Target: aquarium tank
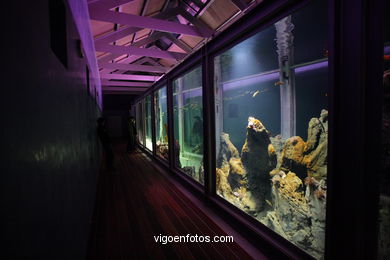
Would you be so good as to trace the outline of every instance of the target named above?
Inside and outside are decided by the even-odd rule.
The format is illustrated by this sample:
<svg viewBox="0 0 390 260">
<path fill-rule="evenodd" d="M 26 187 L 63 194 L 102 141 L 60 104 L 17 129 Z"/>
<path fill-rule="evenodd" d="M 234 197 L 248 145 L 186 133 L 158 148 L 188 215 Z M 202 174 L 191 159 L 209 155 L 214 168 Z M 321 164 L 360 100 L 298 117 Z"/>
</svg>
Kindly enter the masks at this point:
<svg viewBox="0 0 390 260">
<path fill-rule="evenodd" d="M 202 70 L 200 66 L 173 81 L 173 115 L 175 148 L 175 166 L 188 175 L 197 181 L 203 184 L 204 182 L 203 159 L 203 113 L 202 90 Z"/>
<path fill-rule="evenodd" d="M 145 103 L 144 107 L 145 113 L 145 121 L 144 119 L 145 125 L 145 147 L 151 151 L 153 151 L 152 134 L 152 116 L 151 114 L 152 110 L 151 102 L 152 98 L 151 95 L 148 95 L 145 99 Z"/>
<path fill-rule="evenodd" d="M 218 195 L 317 259 L 324 258 L 327 184 L 328 112 L 328 95 L 327 0 L 315 1 L 292 14 L 263 29 L 256 34 L 214 57 L 214 77 L 216 148 L 216 191 Z"/>
<path fill-rule="evenodd" d="M 136 125 L 137 135 L 137 139 L 140 144 L 144 146 L 145 145 L 144 132 L 144 107 L 143 100 L 139 102 L 138 102 L 136 106 Z"/>
<path fill-rule="evenodd" d="M 383 260 L 390 259 L 390 185 L 390 29 L 390 16 L 387 14 L 390 7 L 390 2 L 386 0 L 384 31 L 384 55 L 383 78 L 383 91 L 384 95 L 382 121 L 382 169 L 380 177 L 379 217 L 378 253 L 378 259 Z"/>
<path fill-rule="evenodd" d="M 168 135 L 167 99 L 167 90 L 166 85 L 158 90 L 154 93 L 155 101 L 154 99 L 155 113 L 156 139 L 156 154 L 163 159 L 168 160 L 169 156 Z"/>
</svg>

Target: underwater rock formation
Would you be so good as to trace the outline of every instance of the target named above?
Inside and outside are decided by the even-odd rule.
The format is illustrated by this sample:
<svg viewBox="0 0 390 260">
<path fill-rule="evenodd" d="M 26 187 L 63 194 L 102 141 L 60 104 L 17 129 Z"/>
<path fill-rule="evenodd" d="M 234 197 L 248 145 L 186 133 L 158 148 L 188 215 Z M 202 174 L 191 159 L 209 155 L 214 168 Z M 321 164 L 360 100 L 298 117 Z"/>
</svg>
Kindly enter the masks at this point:
<svg viewBox="0 0 390 260">
<path fill-rule="evenodd" d="M 179 140 L 175 140 L 175 144 L 174 155 L 175 165 L 180 168 L 181 168 L 180 155 L 180 145 L 178 141 Z"/>
<path fill-rule="evenodd" d="M 229 162 L 230 158 L 234 157 L 235 158 L 239 158 L 239 153 L 237 149 L 232 143 L 230 140 L 229 135 L 230 134 L 225 133 L 221 133 L 220 138 L 220 145 L 219 156 L 217 160 L 217 167 L 221 167 L 224 162 Z"/>
<path fill-rule="evenodd" d="M 198 169 L 199 182 L 203 184 L 204 184 L 204 167 L 203 158 L 200 164 L 199 171 Z"/>
<path fill-rule="evenodd" d="M 319 181 L 312 177 L 306 177 L 304 185 L 300 178 L 295 173 L 279 171 L 272 176 L 272 202 L 273 210 L 268 211 L 266 215 L 258 220 L 260 221 L 281 235 L 299 246 L 317 258 L 322 256 L 324 249 L 325 221 L 326 193 L 326 186 L 324 180 Z"/>
<path fill-rule="evenodd" d="M 196 175 L 195 167 L 193 166 L 186 166 L 181 168 L 183 172 L 190 176 L 190 177 L 195 178 L 196 178 L 195 174 Z"/>
<path fill-rule="evenodd" d="M 236 148 L 231 142 L 228 134 L 222 133 L 221 136 L 221 151 L 219 157 L 222 166 L 216 169 L 216 179 L 217 193 L 225 198 L 238 207 L 249 213 L 254 213 L 257 208 L 258 202 L 255 202 L 255 198 L 252 194 L 248 185 L 247 172 L 239 156 L 238 150 Z"/>
<path fill-rule="evenodd" d="M 225 161 L 221 167 L 216 169 L 216 190 L 217 194 L 218 194 L 229 200 L 229 202 L 232 197 L 232 193 L 233 193 L 230 185 L 228 181 L 228 178 L 230 170 L 230 165 L 226 162 Z"/>
<path fill-rule="evenodd" d="M 246 176 L 248 184 L 248 188 L 256 202 L 258 209 L 261 210 L 265 208 L 265 200 L 270 200 L 271 190 L 269 172 L 276 167 L 277 157 L 275 150 L 271 143 L 269 136 L 269 132 L 267 130 L 259 120 L 252 117 L 248 117 L 247 136 L 245 143 L 242 149 L 241 158 L 242 163 L 246 171 Z"/>
<path fill-rule="evenodd" d="M 273 137 L 270 137 L 270 140 L 277 157 L 277 164 L 276 168 L 280 168 L 281 158 L 282 153 L 285 140 L 284 139 L 283 140 L 281 135 L 277 135 Z"/>
<path fill-rule="evenodd" d="M 234 189 L 239 188 L 247 184 L 246 176 L 246 172 L 243 166 L 240 158 L 236 158 L 232 157 L 229 161 L 230 168 L 230 172 L 228 177 L 229 183 L 233 190 Z"/>
<path fill-rule="evenodd" d="M 278 159 L 277 167 L 271 171 L 271 176 L 280 171 L 288 172 L 289 171 L 293 172 L 302 179 L 306 178 L 308 175 L 319 179 L 326 178 L 327 170 L 328 121 L 328 110 L 322 110 L 319 118 L 312 118 L 309 123 L 308 130 L 308 137 L 306 143 L 301 137 L 297 136 L 290 137 L 285 141 L 282 150 L 280 144 L 282 141 L 280 137 L 272 137 L 271 141 L 274 147 L 277 147 L 276 152 Z"/>
<path fill-rule="evenodd" d="M 304 151 L 306 144 L 301 137 L 297 136 L 287 138 L 284 145 L 281 157 L 281 162 L 280 169 L 286 172 L 291 171 L 297 174 L 301 179 L 305 178 L 307 174 L 306 171 L 306 165 L 304 159 Z"/>
<path fill-rule="evenodd" d="M 169 152 L 168 143 L 162 143 L 164 142 L 157 141 L 156 144 L 156 151 L 157 149 L 156 153 L 160 156 L 167 160 L 169 159 Z"/>
<path fill-rule="evenodd" d="M 222 133 L 221 138 L 221 148 L 218 160 L 217 177 L 217 193 L 236 206 L 255 217 L 260 221 L 281 235 L 317 258 L 322 258 L 324 250 L 326 193 L 328 119 L 328 114 L 327 110 L 322 110 L 320 117 L 311 119 L 308 126 L 308 137 L 306 142 L 300 136 L 293 136 L 284 141 L 280 135 L 269 137 L 269 133 L 261 121 L 252 117 L 248 118 L 247 135 L 240 157 L 238 151 L 231 142 L 228 134 Z"/>
<path fill-rule="evenodd" d="M 312 238 L 311 243 L 309 249 L 313 255 L 320 255 L 324 252 L 325 242 L 324 240 L 325 236 L 325 224 L 326 202 L 326 188 L 327 190 L 325 179 L 317 180 L 313 177 L 308 176 L 305 180 L 306 190 L 305 198 L 309 206 L 310 215 L 311 219 L 311 232 Z"/>
<path fill-rule="evenodd" d="M 327 172 L 327 157 L 328 135 L 328 110 L 322 110 L 319 118 L 312 118 L 309 123 L 308 132 L 308 136 L 304 152 L 305 154 L 304 162 L 306 166 L 308 176 L 312 176 L 318 179 L 326 178 Z"/>
<path fill-rule="evenodd" d="M 293 241 L 302 244 L 307 244 L 309 239 L 310 233 L 309 222 L 310 224 L 309 215 L 309 209 L 304 194 L 302 180 L 294 173 L 289 171 L 286 175 L 283 171 L 281 171 L 272 178 L 272 202 L 277 219 L 284 220 L 279 223 L 286 235 L 292 238 Z M 299 235 L 295 234 L 300 231 Z"/>
<path fill-rule="evenodd" d="M 380 207 L 379 216 L 379 225 L 378 246 L 378 259 L 389 259 L 390 255 L 390 240 L 389 236 L 390 232 L 390 197 L 381 194 L 379 203 Z"/>
</svg>

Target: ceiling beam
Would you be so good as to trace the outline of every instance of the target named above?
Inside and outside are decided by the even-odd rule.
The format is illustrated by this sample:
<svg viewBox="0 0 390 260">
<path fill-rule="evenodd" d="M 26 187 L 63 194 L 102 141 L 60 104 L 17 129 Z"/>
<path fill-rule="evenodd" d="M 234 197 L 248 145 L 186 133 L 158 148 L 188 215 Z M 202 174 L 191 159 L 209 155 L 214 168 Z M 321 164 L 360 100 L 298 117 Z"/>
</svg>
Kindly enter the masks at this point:
<svg viewBox="0 0 390 260">
<path fill-rule="evenodd" d="M 131 46 L 137 47 L 141 47 L 147 44 L 154 42 L 163 37 L 166 33 L 162 32 L 156 32 L 151 35 L 133 43 Z"/>
<path fill-rule="evenodd" d="M 106 9 L 106 10 L 118 7 L 129 2 L 135 1 L 133 0 L 91 0 L 93 1 L 88 1 L 88 7 L 91 8 L 95 8 Z"/>
<path fill-rule="evenodd" d="M 202 21 L 193 16 L 185 10 L 181 8 L 179 10 L 179 14 L 189 22 L 195 26 L 196 26 L 197 30 L 203 35 L 208 35 L 208 37 L 212 35 L 214 32 L 209 26 Z"/>
<path fill-rule="evenodd" d="M 111 53 L 123 55 L 124 54 L 132 55 L 137 56 L 144 56 L 157 58 L 161 58 L 177 60 L 181 60 L 185 58 L 186 54 L 185 53 L 175 52 L 165 51 L 153 49 L 144 48 L 140 48 L 129 46 L 104 45 L 102 46 L 97 46 L 95 47 L 96 51 L 108 52 Z"/>
<path fill-rule="evenodd" d="M 94 44 L 95 42 L 95 46 L 101 45 L 104 44 L 108 44 L 119 40 L 125 37 L 142 30 L 144 28 L 130 27 L 122 27 L 117 30 L 99 37 L 95 39 Z"/>
<path fill-rule="evenodd" d="M 153 83 L 141 82 L 135 82 L 117 81 L 113 81 L 106 79 L 102 79 L 101 82 L 102 82 L 102 86 L 118 86 L 127 87 L 149 87 L 153 85 Z"/>
<path fill-rule="evenodd" d="M 140 58 L 139 56 L 129 56 L 115 63 L 126 64 L 128 64 L 141 65 L 147 62 L 149 62 L 153 66 L 157 67 L 162 66 L 162 65 L 151 58 L 147 57 Z M 108 59 L 102 59 L 98 61 L 98 64 L 103 63 L 110 63 L 108 62 L 122 55 L 116 54 L 108 54 L 110 55 L 106 58 Z M 110 69 L 103 69 L 99 72 L 102 74 L 110 73 L 114 70 Z M 126 71 L 121 70 L 116 73 L 123 73 Z"/>
<path fill-rule="evenodd" d="M 103 79 L 110 79 L 125 80 L 144 81 L 149 81 L 153 82 L 157 81 L 160 77 L 160 76 L 139 75 L 121 74 L 100 74 L 100 77 Z"/>
<path fill-rule="evenodd" d="M 191 2 L 192 2 L 200 8 L 205 4 L 199 0 L 191 0 Z"/>
<path fill-rule="evenodd" d="M 242 0 L 231 0 L 232 3 L 242 11 L 246 9 L 248 6 L 246 2 Z"/>
<path fill-rule="evenodd" d="M 145 57 L 145 63 L 148 62 L 154 66 L 161 66 L 161 64 L 155 60 L 149 57 Z"/>
<path fill-rule="evenodd" d="M 172 34 L 166 33 L 165 32 L 164 37 L 165 37 L 176 45 L 180 48 L 187 53 L 193 52 L 192 51 L 192 49 L 186 44 L 179 39 L 175 38 Z"/>
<path fill-rule="evenodd" d="M 117 54 L 109 53 L 108 55 L 98 58 L 98 63 L 103 63 L 111 61 L 121 56 L 121 54 Z M 126 63 L 130 63 L 138 59 L 139 57 L 134 56 L 131 56 L 127 58 L 132 58 Z"/>
<path fill-rule="evenodd" d="M 145 28 L 131 27 L 123 27 L 118 30 L 107 34 L 106 34 L 95 39 L 95 45 L 105 43 L 110 43 L 121 39 L 129 35 L 137 32 Z M 179 14 L 180 10 L 179 8 L 173 8 L 168 10 L 167 10 L 156 15 L 151 17 L 158 19 L 162 19 L 162 20 L 177 16 Z"/>
<path fill-rule="evenodd" d="M 103 91 L 110 91 L 127 92 L 143 92 L 149 89 L 147 88 L 136 88 L 120 87 L 103 87 Z"/>
<path fill-rule="evenodd" d="M 91 19 L 96 20 L 114 23 L 123 25 L 127 25 L 133 27 L 145 28 L 168 32 L 188 35 L 195 36 L 205 37 L 209 37 L 211 35 L 205 35 L 198 31 L 196 27 L 182 24 L 178 23 L 154 18 L 141 16 L 130 14 L 115 12 L 107 10 L 100 10 L 99 8 L 95 8 L 90 11 L 90 15 Z"/>
<path fill-rule="evenodd" d="M 121 63 L 99 63 L 99 68 L 114 69 L 112 70 L 118 69 L 128 71 L 138 71 L 147 72 L 166 73 L 168 69 L 162 66 L 156 66 L 140 65 Z"/>
</svg>

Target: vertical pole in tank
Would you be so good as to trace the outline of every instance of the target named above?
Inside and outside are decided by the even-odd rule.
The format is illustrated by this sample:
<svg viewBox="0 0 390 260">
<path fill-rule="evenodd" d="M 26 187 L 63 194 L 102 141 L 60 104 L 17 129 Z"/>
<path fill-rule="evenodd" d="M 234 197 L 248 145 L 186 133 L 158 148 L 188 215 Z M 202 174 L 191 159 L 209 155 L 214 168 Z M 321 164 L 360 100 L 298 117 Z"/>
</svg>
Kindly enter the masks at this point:
<svg viewBox="0 0 390 260">
<path fill-rule="evenodd" d="M 276 39 L 280 73 L 280 82 L 276 85 L 280 87 L 281 115 L 281 133 L 283 140 L 296 135 L 296 110 L 295 87 L 294 71 L 290 68 L 293 64 L 293 36 L 292 31 L 295 27 L 291 22 L 291 16 L 288 16 L 275 23 L 276 31 Z"/>
<path fill-rule="evenodd" d="M 159 130 L 158 128 L 159 134 L 159 139 L 158 141 L 162 142 L 163 138 L 163 119 L 161 103 L 162 103 L 162 95 L 161 93 L 163 88 L 162 88 L 157 92 L 158 94 L 158 103 L 155 105 L 157 105 L 158 115 L 158 125 L 157 123 Z"/>
<path fill-rule="evenodd" d="M 214 80 L 215 96 L 214 94 L 215 100 L 215 115 L 216 147 L 216 158 L 220 157 L 219 156 L 220 142 L 220 137 L 223 131 L 223 90 L 221 80 L 221 71 L 220 56 L 216 56 L 214 62 Z"/>
<path fill-rule="evenodd" d="M 146 130 L 147 132 L 146 123 L 146 99 L 145 97 L 142 101 L 143 109 L 142 108 L 143 112 L 143 115 L 142 113 L 143 119 L 142 117 L 143 123 L 143 138 L 142 136 L 143 145 L 146 146 Z"/>
<path fill-rule="evenodd" d="M 183 135 L 184 125 L 184 115 L 183 108 L 184 110 L 183 90 L 183 78 L 181 77 L 179 77 L 176 82 L 177 82 L 177 91 L 176 91 L 178 119 L 178 130 L 179 138 L 180 152 L 183 153 L 184 151 L 184 139 Z"/>
</svg>

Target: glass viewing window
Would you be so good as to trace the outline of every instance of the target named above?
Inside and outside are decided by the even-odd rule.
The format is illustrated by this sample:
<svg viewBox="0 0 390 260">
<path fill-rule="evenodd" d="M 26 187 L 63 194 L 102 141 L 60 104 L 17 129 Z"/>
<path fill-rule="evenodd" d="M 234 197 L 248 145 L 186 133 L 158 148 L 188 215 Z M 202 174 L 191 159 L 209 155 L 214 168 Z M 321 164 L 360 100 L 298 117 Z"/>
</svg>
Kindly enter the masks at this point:
<svg viewBox="0 0 390 260">
<path fill-rule="evenodd" d="M 197 181 L 203 184 L 204 183 L 203 160 L 203 113 L 202 90 L 202 72 L 201 67 L 197 67 L 197 68 L 178 78 L 173 83 L 173 112 L 175 148 L 175 166 Z"/>
<path fill-rule="evenodd" d="M 322 259 L 324 253 L 327 176 L 328 118 L 328 62 L 327 39 L 327 1 L 313 1 L 310 5 L 286 17 L 214 58 L 214 76 L 216 131 L 216 190 L 217 194 L 317 259 Z"/>
<path fill-rule="evenodd" d="M 168 160 L 169 156 L 168 135 L 167 99 L 167 90 L 166 85 L 155 92 L 155 108 L 156 142 L 156 154 L 160 157 Z"/>
</svg>

